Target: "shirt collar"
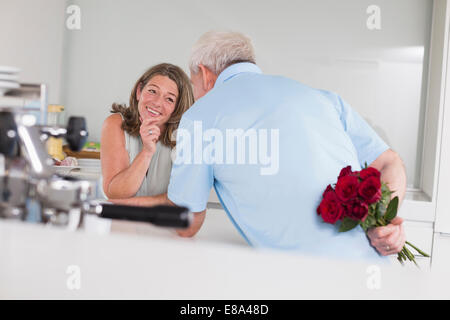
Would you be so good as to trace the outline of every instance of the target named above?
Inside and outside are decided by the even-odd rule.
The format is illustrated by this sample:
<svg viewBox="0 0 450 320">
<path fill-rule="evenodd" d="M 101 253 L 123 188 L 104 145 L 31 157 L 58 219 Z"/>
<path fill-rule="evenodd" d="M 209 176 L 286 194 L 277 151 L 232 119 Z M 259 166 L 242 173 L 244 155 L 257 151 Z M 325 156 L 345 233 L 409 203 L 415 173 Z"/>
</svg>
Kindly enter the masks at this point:
<svg viewBox="0 0 450 320">
<path fill-rule="evenodd" d="M 220 73 L 220 74 L 216 80 L 215 85 L 224 83 L 225 82 L 238 74 L 243 73 L 251 72 L 252 73 L 257 73 L 261 74 L 262 72 L 261 70 L 256 64 L 247 62 L 242 62 L 244 63 L 237 63 L 232 65 L 228 67 Z"/>
</svg>

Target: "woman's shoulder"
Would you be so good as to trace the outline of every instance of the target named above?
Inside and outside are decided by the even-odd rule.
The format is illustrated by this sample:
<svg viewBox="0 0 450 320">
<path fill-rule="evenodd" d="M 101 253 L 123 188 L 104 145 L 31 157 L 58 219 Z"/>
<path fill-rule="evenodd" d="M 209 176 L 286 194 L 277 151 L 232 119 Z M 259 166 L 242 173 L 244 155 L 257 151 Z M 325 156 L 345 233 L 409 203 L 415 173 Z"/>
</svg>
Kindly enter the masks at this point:
<svg viewBox="0 0 450 320">
<path fill-rule="evenodd" d="M 104 120 L 102 128 L 102 135 L 119 134 L 123 135 L 124 134 L 124 130 L 122 128 L 122 124 L 123 120 L 120 114 L 115 113 L 109 116 Z"/>
<path fill-rule="evenodd" d="M 122 124 L 123 120 L 121 115 L 117 113 L 114 113 L 106 118 L 103 123 L 103 129 L 120 129 L 120 131 L 123 131 L 122 126 Z"/>
<path fill-rule="evenodd" d="M 113 114 L 112 114 L 105 119 L 105 123 L 110 124 L 119 124 L 121 125 L 123 121 L 123 118 L 121 114 L 119 113 L 115 113 Z"/>
</svg>

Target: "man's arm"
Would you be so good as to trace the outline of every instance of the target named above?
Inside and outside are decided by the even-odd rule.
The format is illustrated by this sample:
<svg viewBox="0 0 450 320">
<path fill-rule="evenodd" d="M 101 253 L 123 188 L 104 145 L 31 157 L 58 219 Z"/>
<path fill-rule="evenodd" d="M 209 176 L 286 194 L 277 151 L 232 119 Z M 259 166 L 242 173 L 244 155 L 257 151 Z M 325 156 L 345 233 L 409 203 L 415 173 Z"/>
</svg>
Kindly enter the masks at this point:
<svg viewBox="0 0 450 320">
<path fill-rule="evenodd" d="M 381 173 L 381 180 L 387 184 L 390 190 L 394 191 L 393 197 L 398 196 L 400 204 L 403 200 L 406 192 L 406 172 L 402 161 L 398 154 L 390 149 L 381 154 L 370 166 L 378 169 Z M 376 248 L 379 253 L 385 256 L 395 254 L 401 251 L 405 243 L 406 239 L 402 223 L 403 223 L 403 219 L 399 217 L 395 217 L 388 226 L 373 228 L 368 231 L 368 236 L 371 242 L 371 245 Z"/>
<path fill-rule="evenodd" d="M 109 201 L 115 204 L 123 205 L 138 206 L 146 206 L 167 205 L 176 206 L 176 204 L 169 200 L 166 193 L 154 196 L 149 196 L 137 197 L 126 199 L 110 199 Z M 176 229 L 177 234 L 182 237 L 192 237 L 198 232 L 202 225 L 205 219 L 206 209 L 200 212 L 193 212 L 193 219 L 191 224 L 188 228 L 184 229 Z"/>
<path fill-rule="evenodd" d="M 370 166 L 378 169 L 381 173 L 381 180 L 387 184 L 390 190 L 394 191 L 392 197 L 399 196 L 399 203 L 402 203 L 406 192 L 406 172 L 404 167 L 403 162 L 400 157 L 397 153 L 390 149 L 381 154 Z"/>
<path fill-rule="evenodd" d="M 193 220 L 189 228 L 183 229 L 177 229 L 176 231 L 179 236 L 184 237 L 193 237 L 200 229 L 203 224 L 205 217 L 206 213 L 206 209 L 201 212 L 197 212 L 193 213 Z"/>
</svg>

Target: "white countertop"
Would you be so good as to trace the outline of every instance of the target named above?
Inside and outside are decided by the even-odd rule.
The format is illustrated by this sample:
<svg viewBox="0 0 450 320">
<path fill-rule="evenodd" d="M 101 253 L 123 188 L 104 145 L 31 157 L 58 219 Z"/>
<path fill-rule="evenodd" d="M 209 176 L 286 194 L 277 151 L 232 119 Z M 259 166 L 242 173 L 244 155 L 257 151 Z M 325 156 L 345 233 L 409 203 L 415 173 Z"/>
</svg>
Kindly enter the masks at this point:
<svg viewBox="0 0 450 320">
<path fill-rule="evenodd" d="M 123 231 L 100 235 L 94 232 L 82 231 L 73 232 L 40 225 L 0 220 L 0 299 L 30 298 L 37 299 L 257 299 L 353 298 L 357 299 L 372 298 L 378 299 L 401 298 L 450 298 L 448 271 L 445 278 L 422 271 L 394 266 L 326 260 L 274 251 L 252 249 L 247 246 L 230 224 L 222 210 L 208 210 L 206 222 L 196 238 L 183 239 L 176 236 L 173 231 L 146 225 L 130 224 Z"/>
</svg>

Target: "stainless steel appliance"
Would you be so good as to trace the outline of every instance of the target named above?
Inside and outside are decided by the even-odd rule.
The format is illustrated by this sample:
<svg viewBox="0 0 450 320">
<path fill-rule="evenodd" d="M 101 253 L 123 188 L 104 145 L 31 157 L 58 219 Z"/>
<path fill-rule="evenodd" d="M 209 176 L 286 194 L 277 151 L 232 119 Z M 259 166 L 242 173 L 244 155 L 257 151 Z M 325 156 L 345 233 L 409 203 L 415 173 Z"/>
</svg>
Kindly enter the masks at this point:
<svg viewBox="0 0 450 320">
<path fill-rule="evenodd" d="M 49 137 L 65 138 L 73 151 L 79 151 L 84 145 L 88 135 L 84 118 L 76 117 L 71 117 L 66 128 L 53 126 L 37 125 L 31 115 L 16 108 L 0 107 L 0 165 L 0 218 L 6 219 L 27 220 L 29 202 L 39 203 L 40 211 L 40 223 L 63 226 L 69 225 L 69 217 L 74 211 L 79 213 L 77 227 L 82 227 L 84 215 L 91 214 L 106 218 L 146 222 L 160 226 L 178 228 L 187 228 L 190 224 L 192 215 L 187 208 L 167 206 L 143 207 L 123 206 L 95 202 L 90 199 L 93 191 L 90 182 L 59 175 L 54 170 L 53 163 L 46 151 L 45 142 Z"/>
</svg>

